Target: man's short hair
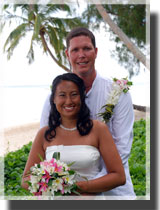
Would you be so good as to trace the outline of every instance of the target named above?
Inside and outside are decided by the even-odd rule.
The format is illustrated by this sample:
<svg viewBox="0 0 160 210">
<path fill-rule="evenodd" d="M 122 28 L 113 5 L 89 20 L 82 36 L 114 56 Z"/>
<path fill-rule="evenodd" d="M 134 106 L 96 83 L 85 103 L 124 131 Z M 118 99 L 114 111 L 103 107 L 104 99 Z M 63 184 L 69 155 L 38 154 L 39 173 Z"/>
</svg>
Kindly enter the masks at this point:
<svg viewBox="0 0 160 210">
<path fill-rule="evenodd" d="M 77 28 L 73 28 L 68 34 L 66 38 L 66 42 L 67 48 L 68 49 L 70 44 L 70 40 L 75 37 L 82 36 L 80 35 L 86 36 L 90 38 L 92 43 L 95 49 L 96 47 L 95 37 L 94 35 L 91 31 L 84 27 L 75 27 Z"/>
</svg>

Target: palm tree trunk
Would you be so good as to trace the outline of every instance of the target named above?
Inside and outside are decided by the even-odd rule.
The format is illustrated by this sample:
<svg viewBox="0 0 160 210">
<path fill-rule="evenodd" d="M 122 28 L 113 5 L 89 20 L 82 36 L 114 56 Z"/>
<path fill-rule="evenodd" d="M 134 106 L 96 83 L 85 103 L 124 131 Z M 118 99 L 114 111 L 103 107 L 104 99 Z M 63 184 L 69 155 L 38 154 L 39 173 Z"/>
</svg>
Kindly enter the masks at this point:
<svg viewBox="0 0 160 210">
<path fill-rule="evenodd" d="M 44 48 L 48 51 L 49 54 L 56 63 L 56 64 L 65 70 L 65 71 L 70 72 L 72 71 L 58 61 L 52 53 L 48 46 L 44 37 L 44 35 L 45 34 L 41 33 L 40 34 Z"/>
<path fill-rule="evenodd" d="M 133 109 L 136 110 L 140 111 L 145 112 L 149 111 L 149 107 L 137 105 L 133 104 Z"/>
<path fill-rule="evenodd" d="M 118 35 L 118 36 L 124 43 L 128 48 L 135 56 L 138 60 L 139 60 L 145 65 L 148 70 L 150 70 L 150 62 L 146 57 L 134 44 L 126 35 L 112 20 L 104 8 L 101 4 L 96 4 L 96 7 L 102 17 L 103 17 L 104 21 L 108 23 L 108 24 L 111 28 L 114 33 Z"/>
</svg>

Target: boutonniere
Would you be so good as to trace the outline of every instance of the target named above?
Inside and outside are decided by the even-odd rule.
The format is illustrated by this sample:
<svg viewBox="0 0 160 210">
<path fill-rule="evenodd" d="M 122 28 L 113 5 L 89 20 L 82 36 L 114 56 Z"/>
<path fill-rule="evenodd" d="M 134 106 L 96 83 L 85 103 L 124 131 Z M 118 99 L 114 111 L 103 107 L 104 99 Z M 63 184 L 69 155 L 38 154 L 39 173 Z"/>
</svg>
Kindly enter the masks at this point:
<svg viewBox="0 0 160 210">
<path fill-rule="evenodd" d="M 116 78 L 113 78 L 113 80 L 112 89 L 107 101 L 107 102 L 104 106 L 103 105 L 101 109 L 105 108 L 105 111 L 103 112 L 98 114 L 99 117 L 102 117 L 104 122 L 107 123 L 110 119 L 113 113 L 113 110 L 115 106 L 118 102 L 120 96 L 122 92 L 127 93 L 129 89 L 129 88 L 132 84 L 133 83 L 126 78 L 123 78 L 120 80 Z"/>
</svg>

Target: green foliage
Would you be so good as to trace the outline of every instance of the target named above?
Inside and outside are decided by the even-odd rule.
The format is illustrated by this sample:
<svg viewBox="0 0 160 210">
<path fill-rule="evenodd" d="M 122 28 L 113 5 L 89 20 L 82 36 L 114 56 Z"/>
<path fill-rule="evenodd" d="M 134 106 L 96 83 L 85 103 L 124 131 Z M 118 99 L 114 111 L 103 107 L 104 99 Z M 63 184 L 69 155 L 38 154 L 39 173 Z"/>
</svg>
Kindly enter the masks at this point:
<svg viewBox="0 0 160 210">
<path fill-rule="evenodd" d="M 30 195 L 30 193 L 21 187 L 21 180 L 23 172 L 28 156 L 32 144 L 31 142 L 27 145 L 25 145 L 20 149 L 14 152 L 11 152 L 6 155 L 4 159 L 4 192 L 6 196 L 23 196 Z"/>
<path fill-rule="evenodd" d="M 66 4 L 57 5 L 55 4 L 35 4 L 37 5 L 31 4 L 17 4 L 13 5 L 3 5 L 3 14 L 1 20 L 0 26 L 2 26 L 8 22 L 16 24 L 17 19 L 19 25 L 10 33 L 5 43 L 4 48 L 4 52 L 6 52 L 9 60 L 10 59 L 15 49 L 20 42 L 20 40 L 26 36 L 27 34 L 32 33 L 31 43 L 29 49 L 27 56 L 29 63 L 32 63 L 34 60 L 34 47 L 35 43 L 40 44 L 43 48 L 44 52 L 46 53 L 52 54 L 51 58 L 55 57 L 54 61 L 57 60 L 56 64 L 57 63 L 62 67 L 67 64 L 67 60 L 65 54 L 65 47 L 64 43 L 66 38 L 66 34 L 74 27 L 82 25 L 84 26 L 85 24 L 81 18 L 71 16 L 72 12 L 72 8 Z M 65 12 L 65 18 L 61 17 L 63 15 L 62 12 Z M 51 50 L 49 49 L 49 45 L 53 49 Z M 20 11 L 22 15 L 18 15 Z M 61 16 L 58 14 L 62 14 Z"/>
<path fill-rule="evenodd" d="M 14 50 L 19 43 L 20 40 L 25 36 L 25 32 L 23 31 L 26 31 L 28 27 L 28 24 L 26 23 L 22 23 L 24 24 L 21 24 L 12 31 L 6 41 L 4 45 L 4 51 L 6 47 L 9 43 L 11 45 L 7 48 L 6 52 L 8 53 L 7 56 L 7 57 L 9 60 L 12 55 Z"/>
<path fill-rule="evenodd" d="M 146 121 L 142 119 L 140 121 L 136 121 L 134 124 L 134 134 L 133 143 L 129 160 L 130 171 L 131 177 L 136 195 L 141 196 L 146 195 Z"/>
<path fill-rule="evenodd" d="M 112 104 L 107 104 L 105 105 L 101 108 L 105 108 L 105 111 L 101 113 L 98 114 L 99 117 L 102 117 L 104 122 L 107 123 L 110 119 L 113 113 L 114 105 Z"/>
<path fill-rule="evenodd" d="M 140 4 L 104 4 L 103 6 L 108 14 L 110 15 L 114 23 L 116 23 L 119 27 L 134 43 L 136 45 L 143 50 L 145 50 L 146 36 L 146 14 L 147 10 L 146 5 Z M 115 50 L 112 51 L 111 54 L 115 59 L 129 71 L 130 75 L 130 77 L 134 75 L 134 74 L 138 74 L 139 72 L 140 67 L 139 62 L 135 57 L 122 42 L 117 35 L 112 32 L 105 23 L 105 27 L 106 31 L 110 33 L 110 37 L 112 41 L 116 42 L 116 45 Z M 99 13 L 95 5 L 93 3 L 92 5 L 88 5 L 87 9 L 83 12 L 83 18 L 87 23 L 93 30 L 98 29 L 100 28 L 100 24 L 104 22 L 103 18 L 102 17 Z"/>
<path fill-rule="evenodd" d="M 124 4 L 126 5 L 120 4 L 112 4 L 114 5 L 108 4 L 103 5 L 103 6 L 106 10 L 107 13 L 110 14 L 113 20 L 124 32 L 128 37 L 132 39 L 136 39 L 139 46 L 141 46 L 145 44 L 146 38 L 146 5 L 141 4 Z M 88 5 L 87 10 L 83 12 L 83 17 L 87 22 L 89 24 L 98 28 L 100 24 L 103 20 L 102 16 L 99 13 L 94 4 L 90 5 Z M 117 38 L 116 42 L 120 41 Z M 91 24 L 94 23 L 93 25 Z"/>
<path fill-rule="evenodd" d="M 54 158 L 57 160 L 60 160 L 60 152 L 54 152 L 53 157 Z"/>
<path fill-rule="evenodd" d="M 129 160 L 130 171 L 133 184 L 136 195 L 141 196 L 146 194 L 146 170 L 145 166 L 146 158 L 146 129 L 145 131 L 146 121 L 144 120 L 139 120 L 141 121 L 136 121 L 134 124 L 134 135 L 133 144 L 130 157 Z M 20 149 L 14 152 L 10 152 L 5 156 L 4 161 L 5 166 L 4 173 L 5 195 L 8 196 L 24 196 L 31 195 L 29 192 L 22 188 L 21 187 L 21 179 L 26 162 L 28 158 L 29 152 L 31 148 L 32 143 L 30 142 L 29 144 L 25 145 Z"/>
</svg>

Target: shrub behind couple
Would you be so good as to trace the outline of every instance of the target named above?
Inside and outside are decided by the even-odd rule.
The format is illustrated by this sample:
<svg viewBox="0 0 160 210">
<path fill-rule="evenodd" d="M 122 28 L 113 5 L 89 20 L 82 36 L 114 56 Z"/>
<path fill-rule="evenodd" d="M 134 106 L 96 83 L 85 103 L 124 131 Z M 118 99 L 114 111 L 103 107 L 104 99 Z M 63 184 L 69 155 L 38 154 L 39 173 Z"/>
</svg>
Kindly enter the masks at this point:
<svg viewBox="0 0 160 210">
<path fill-rule="evenodd" d="M 65 162 L 70 162 L 75 161 L 73 168 L 81 173 L 80 174 L 87 177 L 89 181 L 77 180 L 77 184 L 81 189 L 81 193 L 97 193 L 104 192 L 105 195 L 116 196 L 125 196 L 124 199 L 134 199 L 135 196 L 129 172 L 128 159 L 132 143 L 132 131 L 134 119 L 132 102 L 129 94 L 122 94 L 114 110 L 114 114 L 108 124 L 109 130 L 105 124 L 99 121 L 95 120 L 102 106 L 106 103 L 108 95 L 111 90 L 112 85 L 111 81 L 100 77 L 95 70 L 95 61 L 97 54 L 97 50 L 94 35 L 88 30 L 84 28 L 76 28 L 71 31 L 67 38 L 67 47 L 66 54 L 71 65 L 73 73 L 70 73 L 58 76 L 53 82 L 51 96 L 46 101 L 42 115 L 41 122 L 42 129 L 38 132 L 34 142 L 25 168 L 24 175 L 34 163 L 39 161 L 36 154 L 38 153 L 46 159 L 50 159 L 55 151 L 61 152 L 61 159 Z M 47 126 L 49 117 L 49 126 Z M 88 106 L 92 112 L 89 111 Z"/>
</svg>

